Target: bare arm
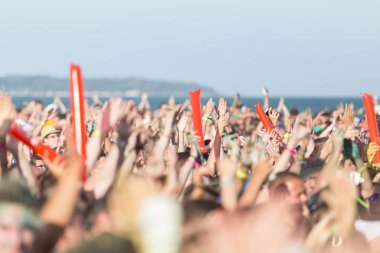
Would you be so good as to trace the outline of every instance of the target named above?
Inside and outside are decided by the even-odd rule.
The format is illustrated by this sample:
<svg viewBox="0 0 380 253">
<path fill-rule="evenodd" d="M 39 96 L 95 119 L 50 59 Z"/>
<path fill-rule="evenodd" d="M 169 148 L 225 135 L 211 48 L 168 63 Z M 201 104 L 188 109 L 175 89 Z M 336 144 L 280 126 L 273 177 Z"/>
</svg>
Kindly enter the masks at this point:
<svg viewBox="0 0 380 253">
<path fill-rule="evenodd" d="M 6 139 L 10 126 L 11 123 L 15 117 L 16 113 L 10 97 L 6 96 L 7 95 L 0 94 L 0 112 L 1 110 L 0 117 L 0 164 L 1 168 L 0 173 L 0 180 L 6 172 L 7 168 L 7 158 Z"/>
<path fill-rule="evenodd" d="M 115 178 L 116 172 L 118 168 L 122 162 L 124 147 L 114 144 L 112 147 L 110 152 L 106 158 L 104 164 L 98 173 L 94 175 L 95 179 L 94 178 L 95 182 L 93 190 L 96 199 L 99 199 L 103 197 L 111 186 Z"/>
<path fill-rule="evenodd" d="M 220 160 L 217 165 L 219 170 L 221 171 L 221 177 L 220 182 L 221 188 L 222 206 L 228 211 L 233 211 L 236 209 L 237 205 L 237 191 L 235 183 L 235 178 L 236 164 L 231 160 L 227 158 L 222 159 L 224 160 Z"/>
<path fill-rule="evenodd" d="M 262 185 L 271 171 L 272 169 L 270 164 L 268 160 L 264 160 L 253 166 L 253 170 L 254 172 L 249 182 L 249 184 L 246 190 L 239 200 L 238 204 L 239 208 L 244 208 L 252 206 L 255 202 Z"/>
<path fill-rule="evenodd" d="M 67 150 L 67 156 L 64 162 L 65 173 L 63 176 L 59 177 L 57 185 L 52 195 L 43 207 L 40 213 L 40 217 L 44 223 L 57 225 L 63 227 L 67 225 L 70 221 L 72 216 L 79 196 L 80 186 L 80 181 L 83 165 L 83 161 L 77 153 L 73 143 L 68 143 Z"/>
<path fill-rule="evenodd" d="M 164 153 L 169 143 L 171 136 L 174 120 L 175 122 L 176 111 L 172 111 L 174 110 L 168 112 L 165 120 L 165 124 L 162 136 L 160 138 L 156 144 L 153 150 L 152 156 L 148 159 L 147 165 L 148 173 L 152 174 L 153 175 L 161 175 L 164 171 L 166 166 L 165 164 L 164 157 Z"/>
</svg>

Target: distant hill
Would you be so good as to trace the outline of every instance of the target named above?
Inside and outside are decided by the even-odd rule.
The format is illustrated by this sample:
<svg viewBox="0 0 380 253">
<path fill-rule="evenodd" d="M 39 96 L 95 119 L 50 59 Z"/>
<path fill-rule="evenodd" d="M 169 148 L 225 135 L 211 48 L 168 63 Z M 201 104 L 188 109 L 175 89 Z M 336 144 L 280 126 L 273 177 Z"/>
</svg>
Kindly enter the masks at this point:
<svg viewBox="0 0 380 253">
<path fill-rule="evenodd" d="M 188 96 L 188 92 L 200 88 L 202 89 L 202 95 L 207 96 L 212 96 L 218 94 L 215 90 L 209 87 L 202 86 L 195 83 L 177 82 L 173 82 L 157 80 L 151 80 L 136 78 L 84 78 L 85 94 L 87 96 L 91 96 L 95 94 L 102 97 L 113 96 L 120 96 L 133 97 L 140 96 L 141 93 L 146 92 L 151 96 L 158 97 L 167 97 L 171 95 L 178 97 L 184 97 Z M 4 77 L 0 77 L 0 90 L 3 91 L 12 96 L 21 97 L 31 96 L 36 97 L 50 97 L 54 96 L 69 97 L 69 81 L 65 78 L 58 78 L 46 76 L 6 76 Z"/>
</svg>

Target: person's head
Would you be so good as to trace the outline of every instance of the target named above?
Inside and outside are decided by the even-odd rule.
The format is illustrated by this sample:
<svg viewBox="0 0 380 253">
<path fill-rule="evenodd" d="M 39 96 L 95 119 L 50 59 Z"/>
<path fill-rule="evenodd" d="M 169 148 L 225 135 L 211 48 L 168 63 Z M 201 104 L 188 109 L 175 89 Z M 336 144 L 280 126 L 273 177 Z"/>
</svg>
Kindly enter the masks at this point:
<svg viewBox="0 0 380 253">
<path fill-rule="evenodd" d="M 35 154 L 33 154 L 31 159 L 32 167 L 33 165 L 32 169 L 34 176 L 38 179 L 40 178 L 42 174 L 46 171 L 46 166 L 42 158 L 39 156 Z"/>
<path fill-rule="evenodd" d="M 198 199 L 200 200 L 188 200 L 184 201 L 182 206 L 183 210 L 184 217 L 183 221 L 185 224 L 190 222 L 196 219 L 200 219 L 205 217 L 208 213 L 219 208 L 221 206 L 214 201 L 206 200 Z"/>
<path fill-rule="evenodd" d="M 303 184 L 300 178 L 297 174 L 291 172 L 285 171 L 276 174 L 276 178 L 269 184 L 269 191 L 271 199 L 275 201 L 279 201 L 284 200 L 290 204 L 297 204 L 302 206 L 303 215 L 308 216 L 307 199 L 306 192 Z"/>
<path fill-rule="evenodd" d="M 20 204 L 14 203 L 0 202 L 0 252 L 10 252 L 15 253 L 22 252 L 26 252 L 27 250 L 32 244 L 35 238 L 36 232 L 40 226 L 40 222 L 36 213 L 28 209 L 24 206 Z"/>
<path fill-rule="evenodd" d="M 41 130 L 41 136 L 43 143 L 53 149 L 56 149 L 58 146 L 59 139 L 59 135 L 60 131 L 50 125 L 46 126 L 44 126 Z"/>
<path fill-rule="evenodd" d="M 35 238 L 36 232 L 41 227 L 41 223 L 37 213 L 40 206 L 39 200 L 35 199 L 26 186 L 15 182 L 3 180 L 0 186 L 0 252 L 28 252 L 27 250 L 32 244 Z"/>
<path fill-rule="evenodd" d="M 300 176 L 302 178 L 306 193 L 308 197 L 310 197 L 312 193 L 313 193 L 318 190 L 317 187 L 317 180 L 318 182 L 320 172 L 325 164 L 324 160 L 313 158 L 308 158 L 310 159 L 305 159 L 305 162 L 301 169 L 301 173 Z"/>
</svg>

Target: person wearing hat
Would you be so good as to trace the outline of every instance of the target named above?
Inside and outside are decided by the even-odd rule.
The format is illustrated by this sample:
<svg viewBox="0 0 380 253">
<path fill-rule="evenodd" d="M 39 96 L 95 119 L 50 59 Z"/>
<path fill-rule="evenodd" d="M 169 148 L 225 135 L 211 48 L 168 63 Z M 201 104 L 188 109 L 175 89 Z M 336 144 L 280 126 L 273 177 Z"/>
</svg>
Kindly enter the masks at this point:
<svg viewBox="0 0 380 253">
<path fill-rule="evenodd" d="M 41 130 L 41 138 L 44 144 L 55 150 L 58 147 L 59 137 L 60 130 L 59 130 L 55 128 L 51 125 L 46 125 L 48 126 L 44 126 Z"/>
</svg>

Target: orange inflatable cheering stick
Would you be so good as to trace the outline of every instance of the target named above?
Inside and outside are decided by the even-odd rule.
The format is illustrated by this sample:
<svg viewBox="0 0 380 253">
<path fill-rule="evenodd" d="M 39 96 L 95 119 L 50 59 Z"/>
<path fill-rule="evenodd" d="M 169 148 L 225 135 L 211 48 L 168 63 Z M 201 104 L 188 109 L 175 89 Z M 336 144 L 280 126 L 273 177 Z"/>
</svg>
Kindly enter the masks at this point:
<svg viewBox="0 0 380 253">
<path fill-rule="evenodd" d="M 84 162 L 86 159 L 86 134 L 84 112 L 84 90 L 82 78 L 81 71 L 80 67 L 74 64 L 71 64 L 70 71 L 70 82 L 71 106 L 72 120 L 73 136 L 77 151 L 82 157 Z M 86 170 L 84 165 L 82 176 L 82 181 L 85 182 L 86 180 Z"/>
<path fill-rule="evenodd" d="M 373 102 L 372 95 L 365 92 L 362 96 L 365 109 L 367 122 L 370 135 L 370 140 L 371 142 L 375 142 L 380 145 L 379 133 L 374 108 Z M 374 160 L 376 164 L 380 162 L 380 151 L 378 151 Z"/>
<path fill-rule="evenodd" d="M 265 129 L 270 133 L 274 128 L 273 124 L 272 123 L 269 118 L 268 118 L 261 105 L 259 102 L 257 102 L 256 107 L 256 111 Z"/>
<path fill-rule="evenodd" d="M 256 111 L 262 123 L 268 134 L 270 134 L 274 129 L 274 127 L 271 121 L 266 114 L 263 109 L 260 103 L 258 101 L 255 107 L 256 107 Z M 276 137 L 277 141 L 281 141 L 281 137 L 276 133 Z"/>
<path fill-rule="evenodd" d="M 21 126 L 20 128 L 15 122 L 11 124 L 10 131 L 10 135 L 14 138 L 20 141 L 26 145 L 33 150 L 33 152 L 40 156 L 42 158 L 52 163 L 58 161 L 55 159 L 59 159 L 58 162 L 63 160 L 63 158 L 52 149 L 44 144 L 36 138 L 22 130 Z"/>
<path fill-rule="evenodd" d="M 200 150 L 202 153 L 206 153 L 207 151 L 204 143 L 204 139 L 202 127 L 201 105 L 200 98 L 200 88 L 196 90 L 191 92 L 189 92 L 191 100 L 192 108 L 192 114 L 194 127 L 195 135 L 199 137 L 199 142 Z"/>
</svg>

